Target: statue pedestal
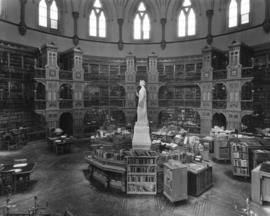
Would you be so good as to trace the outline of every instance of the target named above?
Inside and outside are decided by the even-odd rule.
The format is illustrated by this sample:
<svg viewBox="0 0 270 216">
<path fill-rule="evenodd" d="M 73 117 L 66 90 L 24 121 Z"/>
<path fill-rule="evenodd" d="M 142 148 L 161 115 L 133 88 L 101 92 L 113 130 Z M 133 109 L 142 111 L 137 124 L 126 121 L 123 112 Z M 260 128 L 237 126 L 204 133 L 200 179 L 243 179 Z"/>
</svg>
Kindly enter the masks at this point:
<svg viewBox="0 0 270 216">
<path fill-rule="evenodd" d="M 132 142 L 132 149 L 139 149 L 146 150 L 150 150 L 151 144 L 151 140 L 149 131 L 149 127 L 148 124 L 139 124 L 136 122 L 135 124 L 133 137 Z"/>
</svg>

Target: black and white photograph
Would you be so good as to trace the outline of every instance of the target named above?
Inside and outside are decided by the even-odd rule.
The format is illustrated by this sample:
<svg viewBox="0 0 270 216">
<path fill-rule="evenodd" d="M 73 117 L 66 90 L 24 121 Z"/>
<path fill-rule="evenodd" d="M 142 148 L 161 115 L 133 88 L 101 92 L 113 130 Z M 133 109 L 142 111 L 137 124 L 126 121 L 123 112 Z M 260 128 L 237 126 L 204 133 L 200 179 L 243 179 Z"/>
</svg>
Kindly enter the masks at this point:
<svg viewBox="0 0 270 216">
<path fill-rule="evenodd" d="M 270 216 L 270 0 L 0 0 L 0 216 Z"/>
</svg>

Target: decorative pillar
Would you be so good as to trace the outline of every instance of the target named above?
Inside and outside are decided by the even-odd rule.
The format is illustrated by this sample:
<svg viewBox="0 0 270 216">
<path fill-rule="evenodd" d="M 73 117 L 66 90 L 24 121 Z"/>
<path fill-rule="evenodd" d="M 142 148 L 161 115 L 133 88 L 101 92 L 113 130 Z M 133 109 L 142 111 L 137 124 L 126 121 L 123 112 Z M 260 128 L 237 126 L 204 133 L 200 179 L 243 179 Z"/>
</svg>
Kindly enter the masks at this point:
<svg viewBox="0 0 270 216">
<path fill-rule="evenodd" d="M 49 43 L 42 46 L 41 51 L 42 57 L 47 61 L 44 61 L 45 65 L 42 66 L 45 67 L 46 75 L 45 81 L 46 87 L 46 109 L 45 111 L 46 115 L 47 129 L 50 130 L 50 129 L 58 127 L 59 121 L 59 105 L 58 101 L 59 101 L 58 95 L 59 89 L 59 68 L 57 64 L 57 57 L 58 55 L 57 48 L 53 43 Z"/>
<path fill-rule="evenodd" d="M 165 18 L 161 18 L 160 21 L 162 29 L 162 33 L 161 48 L 163 49 L 167 48 L 166 47 L 165 32 L 165 30 L 167 19 Z"/>
<path fill-rule="evenodd" d="M 157 56 L 153 52 L 151 56 L 149 56 L 148 63 L 149 72 L 148 73 L 148 82 L 146 86 L 148 91 L 148 107 L 149 105 L 148 113 L 149 121 L 150 121 L 154 123 L 158 122 L 158 115 L 159 111 L 158 100 L 158 93 L 160 85 L 159 82 L 159 74 L 157 68 L 157 61 L 158 63 Z"/>
<path fill-rule="evenodd" d="M 210 9 L 206 11 L 206 15 L 208 19 L 208 33 L 206 39 L 208 44 L 211 45 L 213 41 L 212 30 L 212 19 L 214 12 L 214 10 L 212 9 Z"/>
<path fill-rule="evenodd" d="M 269 33 L 270 31 L 270 4 L 269 0 L 265 0 L 265 19 L 263 24 L 263 28 L 266 33 Z"/>
<path fill-rule="evenodd" d="M 240 51 L 241 43 L 235 41 L 230 44 L 229 47 L 229 63 L 227 67 L 227 78 L 230 79 L 239 79 L 241 78 L 241 74 L 242 66 L 240 63 Z"/>
<path fill-rule="evenodd" d="M 119 50 L 123 50 L 124 44 L 123 45 L 122 33 L 122 29 L 124 21 L 124 19 L 122 18 L 118 18 L 117 20 L 119 31 L 119 35 L 118 48 Z"/>
<path fill-rule="evenodd" d="M 72 13 L 74 24 L 74 31 L 73 42 L 75 46 L 78 45 L 79 41 L 78 32 L 78 24 L 79 12 L 75 11 L 72 12 Z"/>
<path fill-rule="evenodd" d="M 207 46 L 203 48 L 202 53 L 202 60 L 201 79 L 200 88 L 201 92 L 201 96 L 200 115 L 200 133 L 204 135 L 208 135 L 210 130 L 211 130 L 212 124 L 212 117 L 213 113 L 212 108 L 212 89 L 213 85 L 212 80 L 213 76 L 212 57 L 212 47 L 208 46 Z"/>
<path fill-rule="evenodd" d="M 125 76 L 125 87 L 126 95 L 125 102 L 126 100 L 125 108 L 127 121 L 131 124 L 136 114 L 136 96 L 135 98 L 136 92 L 136 80 L 135 61 L 135 57 L 131 55 L 133 54 L 131 53 L 128 54 L 130 55 L 126 57 L 126 62 L 127 68 Z"/>
<path fill-rule="evenodd" d="M 27 27 L 25 21 L 25 6 L 27 2 L 27 0 L 20 0 L 21 7 L 20 14 L 21 12 L 20 17 L 20 22 L 18 27 L 19 31 L 19 32 L 21 35 L 25 35 L 26 31 L 27 31 Z"/>
</svg>

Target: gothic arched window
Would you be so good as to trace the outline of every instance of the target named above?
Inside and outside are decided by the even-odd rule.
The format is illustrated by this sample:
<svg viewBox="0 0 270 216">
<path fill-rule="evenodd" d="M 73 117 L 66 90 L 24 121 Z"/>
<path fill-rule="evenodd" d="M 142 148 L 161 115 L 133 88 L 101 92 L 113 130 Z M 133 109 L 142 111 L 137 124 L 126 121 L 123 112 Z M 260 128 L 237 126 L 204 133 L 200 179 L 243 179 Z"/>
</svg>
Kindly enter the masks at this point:
<svg viewBox="0 0 270 216">
<path fill-rule="evenodd" d="M 133 22 L 133 38 L 136 40 L 146 40 L 150 39 L 150 31 L 151 29 L 150 18 L 144 3 L 142 2 L 141 1 L 137 9 Z"/>
<path fill-rule="evenodd" d="M 41 0 L 39 3 L 39 26 L 54 29 L 58 29 L 59 13 L 57 4 L 55 0 L 51 1 Z M 49 11 L 48 9 L 49 7 Z"/>
<path fill-rule="evenodd" d="M 180 9 L 178 17 L 178 37 L 192 36 L 196 34 L 196 17 L 194 9 L 190 0 L 184 0 Z"/>
<path fill-rule="evenodd" d="M 39 3 L 39 25 L 43 27 L 47 27 L 47 4 L 45 0 L 41 0 Z"/>
<path fill-rule="evenodd" d="M 100 0 L 95 0 L 95 1 L 89 15 L 89 35 L 94 37 L 98 37 L 105 38 L 106 36 L 106 19 L 104 11 L 101 3 Z"/>
<path fill-rule="evenodd" d="M 249 23 L 250 19 L 250 0 L 231 0 L 229 4 L 228 21 L 228 26 L 229 28 L 236 27 L 236 26 Z"/>
<path fill-rule="evenodd" d="M 55 1 L 53 1 L 50 7 L 50 27 L 53 29 L 58 29 L 58 8 Z"/>
</svg>

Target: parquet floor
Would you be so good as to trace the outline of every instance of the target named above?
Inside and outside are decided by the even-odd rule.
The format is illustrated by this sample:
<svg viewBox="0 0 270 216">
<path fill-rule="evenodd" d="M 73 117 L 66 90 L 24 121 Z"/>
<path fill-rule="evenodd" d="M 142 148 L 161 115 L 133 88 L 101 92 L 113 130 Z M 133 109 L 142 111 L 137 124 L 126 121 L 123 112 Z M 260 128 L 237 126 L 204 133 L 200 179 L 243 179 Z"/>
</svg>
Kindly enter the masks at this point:
<svg viewBox="0 0 270 216">
<path fill-rule="evenodd" d="M 151 196 L 129 196 L 112 191 L 108 191 L 94 183 L 88 181 L 85 174 L 87 166 L 83 158 L 83 152 L 88 148 L 86 143 L 78 143 L 72 146 L 72 153 L 58 156 L 47 150 L 47 145 L 45 141 L 37 141 L 28 144 L 20 150 L 13 152 L 6 152 L 0 151 L 0 163 L 5 163 L 10 162 L 15 158 L 26 158 L 37 163 L 34 172 L 31 176 L 31 185 L 27 190 L 19 192 L 11 196 L 11 201 L 16 207 L 10 209 L 10 212 L 25 212 L 34 205 L 34 196 L 38 196 L 38 202 L 41 207 L 45 207 L 48 202 L 48 210 L 52 212 L 60 215 L 67 209 L 77 216 L 162 216 L 240 216 L 245 215 L 246 204 L 246 200 L 250 195 L 250 188 L 251 184 L 248 180 L 236 179 L 232 176 L 230 164 L 214 163 L 213 172 L 214 186 L 198 198 L 190 197 L 188 201 L 175 204 L 170 203 L 163 195 Z M 270 206 L 266 206 L 262 207 L 255 204 L 251 203 L 251 208 L 254 214 L 250 216 L 270 216 Z M 0 196 L 0 216 L 6 201 L 6 196 Z"/>
</svg>

